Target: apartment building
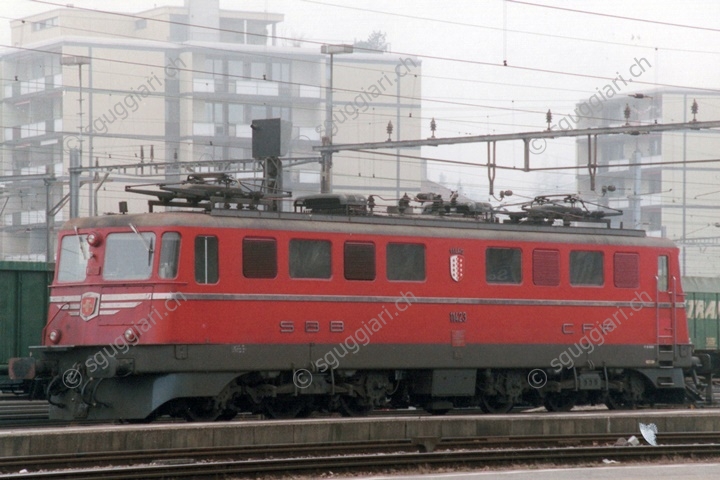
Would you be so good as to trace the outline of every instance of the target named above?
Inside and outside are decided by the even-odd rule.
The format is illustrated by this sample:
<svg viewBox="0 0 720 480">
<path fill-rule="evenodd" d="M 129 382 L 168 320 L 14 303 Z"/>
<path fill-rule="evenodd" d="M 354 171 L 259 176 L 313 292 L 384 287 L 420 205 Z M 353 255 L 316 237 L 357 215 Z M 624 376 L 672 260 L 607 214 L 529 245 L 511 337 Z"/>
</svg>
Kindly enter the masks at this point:
<svg viewBox="0 0 720 480">
<path fill-rule="evenodd" d="M 159 7 L 133 14 L 117 14 L 70 8 L 58 9 L 11 22 L 13 48 L 0 52 L 0 115 L 2 119 L 0 161 L 0 260 L 53 260 L 55 229 L 73 214 L 84 216 L 117 211 L 118 200 L 128 201 L 130 212 L 146 211 L 146 198 L 125 193 L 124 185 L 176 181 L 193 172 L 226 171 L 247 182 L 261 175 L 252 159 L 250 122 L 254 119 L 281 118 L 293 122 L 291 150 L 285 163 L 284 187 L 296 196 L 319 192 L 320 175 L 319 155 L 311 150 L 326 136 L 325 124 L 329 75 L 328 55 L 322 54 L 320 44 L 292 42 L 276 37 L 283 14 L 219 9 L 219 0 L 186 0 L 184 7 Z M 393 140 L 420 138 L 421 63 L 418 58 L 360 51 L 333 57 L 333 143 L 354 143 L 386 139 L 388 121 L 394 124 Z M 373 194 L 394 198 L 398 191 L 418 192 L 425 177 L 425 163 L 406 157 L 420 154 L 418 149 L 407 149 L 393 155 L 335 153 L 332 180 L 334 191 Z M 81 174 L 78 199 L 71 198 L 70 167 L 100 167 Z"/>
</svg>

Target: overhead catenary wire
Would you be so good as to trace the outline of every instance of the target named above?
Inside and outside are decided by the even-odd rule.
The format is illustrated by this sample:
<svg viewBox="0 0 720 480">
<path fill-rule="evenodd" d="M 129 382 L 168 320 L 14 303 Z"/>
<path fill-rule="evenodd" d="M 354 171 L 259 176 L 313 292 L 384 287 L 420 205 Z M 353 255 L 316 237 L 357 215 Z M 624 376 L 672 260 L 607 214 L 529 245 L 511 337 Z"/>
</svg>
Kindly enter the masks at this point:
<svg viewBox="0 0 720 480">
<path fill-rule="evenodd" d="M 59 6 L 65 6 L 59 3 L 51 2 L 36 1 L 36 3 L 42 3 Z M 511 111 L 522 111 L 517 109 L 510 109 L 506 107 L 497 107 L 497 108 L 506 110 Z M 466 106 L 470 106 L 477 107 L 480 105 L 468 105 L 463 102 L 458 102 L 459 105 Z M 539 112 L 528 110 L 527 113 L 537 113 Z M 154 19 L 146 18 L 149 20 L 155 21 L 158 19 Z M 135 15 L 130 15 L 134 17 L 143 18 Z M 457 60 L 455 59 L 448 59 L 446 56 L 445 59 L 450 60 Z M 105 12 L 108 13 L 117 13 L 115 12 Z M 93 9 L 86 9 L 89 10 L 95 10 Z M 191 24 L 184 24 L 187 25 L 193 25 Z M 121 15 L 127 15 L 126 13 Z M 314 43 L 320 43 L 319 41 Z M 437 58 L 443 58 L 442 56 Z M 208 73 L 207 71 L 202 73 Z M 311 41 L 307 43 L 312 43 Z M 479 107 L 484 107 L 483 105 Z M 433 101 L 432 99 L 429 100 Z M 481 122 L 476 122 L 479 123 Z"/>
</svg>

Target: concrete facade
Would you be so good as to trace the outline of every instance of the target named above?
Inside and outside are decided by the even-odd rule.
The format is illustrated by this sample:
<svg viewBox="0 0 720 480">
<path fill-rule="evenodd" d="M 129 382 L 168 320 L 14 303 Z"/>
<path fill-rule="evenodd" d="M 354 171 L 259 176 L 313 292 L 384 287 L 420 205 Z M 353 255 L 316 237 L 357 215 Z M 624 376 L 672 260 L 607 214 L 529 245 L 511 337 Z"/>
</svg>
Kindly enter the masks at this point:
<svg viewBox="0 0 720 480">
<path fill-rule="evenodd" d="M 69 170 L 72 166 L 141 165 L 82 174 L 78 207 L 79 217 L 118 211 L 118 200 L 128 200 L 130 212 L 146 211 L 146 198 L 125 194 L 124 185 L 177 181 L 194 172 L 225 171 L 252 183 L 261 175 L 251 158 L 251 119 L 280 117 L 293 123 L 290 158 L 319 157 L 311 147 L 320 144 L 324 131 L 329 57 L 320 53 L 320 45 L 282 46 L 275 35 L 283 14 L 221 10 L 218 1 L 186 0 L 185 7 L 159 7 L 132 15 L 95 12 L 71 8 L 58 9 L 12 22 L 12 43 L 16 48 L 0 52 L 1 93 L 0 114 L 2 121 L 0 157 L 0 260 L 53 260 L 55 229 L 70 217 Z M 335 56 L 333 114 L 336 144 L 386 138 L 387 121 L 394 123 L 393 139 L 420 138 L 421 61 L 383 53 L 357 53 Z M 355 153 L 334 155 L 334 191 L 395 197 L 398 191 L 418 192 L 426 171 L 423 161 L 394 156 Z M 283 186 L 297 196 L 319 192 L 320 165 L 318 160 L 287 162 Z M 64 65 L 61 59 L 71 56 L 89 57 L 87 65 Z M 419 148 L 395 153 L 419 156 Z M 82 73 L 82 105 L 79 77 Z"/>
</svg>

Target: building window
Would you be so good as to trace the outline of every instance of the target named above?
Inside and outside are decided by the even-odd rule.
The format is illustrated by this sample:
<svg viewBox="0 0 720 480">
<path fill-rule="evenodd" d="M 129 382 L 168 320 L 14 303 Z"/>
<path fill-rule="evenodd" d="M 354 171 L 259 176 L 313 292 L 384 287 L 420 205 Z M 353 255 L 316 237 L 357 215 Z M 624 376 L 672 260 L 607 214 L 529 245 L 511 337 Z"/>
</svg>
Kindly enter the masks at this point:
<svg viewBox="0 0 720 480">
<path fill-rule="evenodd" d="M 247 278 L 275 278 L 277 275 L 277 243 L 275 239 L 244 238 L 242 248 L 243 276 Z"/>
<path fill-rule="evenodd" d="M 139 19 L 135 21 L 135 28 L 136 30 L 145 29 L 147 26 L 147 19 Z"/>
<path fill-rule="evenodd" d="M 344 275 L 346 280 L 374 280 L 376 275 L 376 266 L 375 245 L 371 243 L 361 243 L 347 242 L 344 246 Z"/>
<path fill-rule="evenodd" d="M 209 57 L 205 59 L 204 71 L 205 78 L 222 78 L 223 74 L 223 61 L 219 58 L 215 58 Z"/>
<path fill-rule="evenodd" d="M 637 288 L 639 285 L 639 254 L 635 253 L 615 253 L 614 258 L 613 275 L 615 287 L 622 288 Z"/>
<path fill-rule="evenodd" d="M 292 239 L 290 242 L 289 257 L 290 275 L 293 278 L 315 278 L 326 279 L 331 277 L 331 242 L 322 240 L 306 240 Z"/>
<path fill-rule="evenodd" d="M 272 63 L 272 80 L 282 82 L 290 82 L 290 63 Z"/>
<path fill-rule="evenodd" d="M 520 249 L 512 248 L 488 248 L 486 251 L 486 281 L 489 283 L 500 283 L 519 284 L 522 280 L 522 257 Z"/>
<path fill-rule="evenodd" d="M 236 125 L 245 124 L 244 113 L 244 106 L 240 104 L 228 104 L 228 123 L 232 125 Z"/>
<path fill-rule="evenodd" d="M 421 244 L 407 244 L 391 243 L 387 245 L 386 254 L 386 258 L 387 276 L 388 280 L 403 281 L 422 281 L 426 279 L 425 256 L 425 246 Z"/>
<path fill-rule="evenodd" d="M 204 284 L 213 284 L 218 282 L 218 239 L 214 236 L 197 236 L 195 240 L 195 278 L 197 283 Z"/>
<path fill-rule="evenodd" d="M 223 124 L 223 103 L 218 103 L 206 102 L 205 105 L 205 121 L 208 123 Z"/>
<path fill-rule="evenodd" d="M 603 257 L 603 253 L 594 251 L 572 251 L 570 254 L 570 283 L 577 286 L 590 285 L 598 286 L 604 284 Z"/>
<path fill-rule="evenodd" d="M 179 255 L 180 251 L 180 234 L 175 232 L 167 232 L 162 235 L 161 240 L 161 248 L 158 273 L 160 278 L 168 279 L 172 279 L 177 276 Z"/>
<path fill-rule="evenodd" d="M 58 17 L 53 17 L 48 19 L 37 22 L 33 22 L 32 27 L 33 31 L 38 31 L 58 26 Z"/>
<path fill-rule="evenodd" d="M 533 250 L 533 284 L 543 286 L 557 286 L 560 284 L 559 251 L 555 250 Z"/>
<path fill-rule="evenodd" d="M 253 62 L 250 65 L 250 76 L 252 80 L 270 80 L 270 72 L 268 72 L 267 63 Z"/>
<path fill-rule="evenodd" d="M 244 78 L 244 64 L 242 60 L 228 60 L 228 75 L 231 80 L 240 80 Z"/>
<path fill-rule="evenodd" d="M 661 155 L 662 151 L 662 139 L 659 135 L 658 137 L 649 139 L 649 145 L 648 152 L 650 156 Z"/>
</svg>

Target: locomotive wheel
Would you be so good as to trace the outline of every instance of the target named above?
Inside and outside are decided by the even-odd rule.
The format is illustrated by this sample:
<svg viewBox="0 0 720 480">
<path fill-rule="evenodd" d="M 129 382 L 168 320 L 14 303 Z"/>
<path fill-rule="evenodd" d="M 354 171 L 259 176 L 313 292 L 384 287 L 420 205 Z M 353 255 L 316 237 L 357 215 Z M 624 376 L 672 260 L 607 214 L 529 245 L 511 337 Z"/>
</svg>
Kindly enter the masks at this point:
<svg viewBox="0 0 720 480">
<path fill-rule="evenodd" d="M 290 419 L 309 415 L 312 411 L 312 406 L 310 400 L 304 397 L 297 397 L 292 396 L 288 397 L 281 397 L 269 398 L 265 400 L 265 411 L 268 416 L 275 419 Z"/>
<path fill-rule="evenodd" d="M 217 420 L 221 413 L 216 410 L 208 410 L 201 408 L 189 407 L 184 411 L 183 415 L 186 420 L 192 422 L 208 422 Z"/>
<path fill-rule="evenodd" d="M 345 396 L 345 395 L 340 398 L 340 411 L 343 416 L 352 417 L 359 417 L 366 416 L 373 410 L 373 406 L 357 396 Z"/>
<path fill-rule="evenodd" d="M 611 410 L 634 409 L 641 404 L 645 393 L 645 381 L 637 374 L 628 374 L 623 382 L 624 390 L 619 392 L 610 391 L 604 404 Z"/>
<path fill-rule="evenodd" d="M 189 399 L 182 411 L 182 415 L 187 421 L 194 422 L 204 422 L 215 421 L 221 416 L 221 412 L 214 406 L 214 402 L 210 399 Z"/>
<path fill-rule="evenodd" d="M 215 419 L 218 421 L 227 421 L 232 420 L 237 416 L 238 412 L 234 410 L 230 409 L 224 411 Z"/>
<path fill-rule="evenodd" d="M 485 413 L 496 414 L 501 414 L 509 412 L 513 407 L 513 401 L 502 395 L 487 396 L 483 395 L 480 400 L 480 407 Z"/>
<path fill-rule="evenodd" d="M 150 423 L 157 419 L 160 415 L 157 409 L 153 412 L 145 418 L 139 419 L 121 419 L 120 422 L 122 424 L 145 424 Z"/>
<path fill-rule="evenodd" d="M 559 392 L 557 393 L 551 393 L 546 396 L 544 400 L 544 407 L 550 412 L 568 412 L 575 406 L 575 399 L 571 394 Z"/>
</svg>

